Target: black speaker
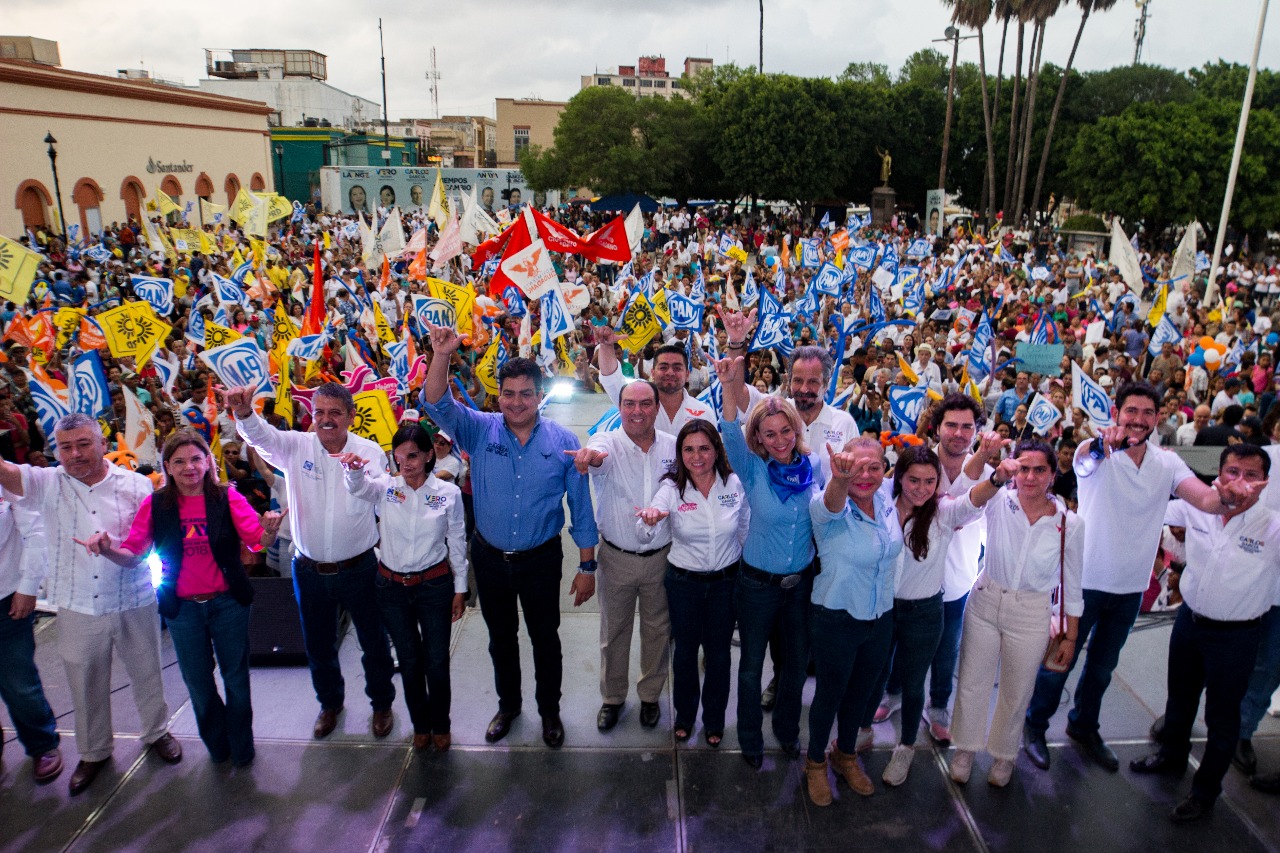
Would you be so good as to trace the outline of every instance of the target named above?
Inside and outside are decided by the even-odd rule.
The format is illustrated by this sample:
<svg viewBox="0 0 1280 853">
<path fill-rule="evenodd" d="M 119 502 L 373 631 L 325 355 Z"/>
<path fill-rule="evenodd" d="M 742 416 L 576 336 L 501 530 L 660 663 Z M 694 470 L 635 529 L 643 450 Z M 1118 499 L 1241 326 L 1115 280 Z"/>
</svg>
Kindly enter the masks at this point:
<svg viewBox="0 0 1280 853">
<path fill-rule="evenodd" d="M 249 580 L 255 589 L 249 627 L 250 666 L 298 666 L 307 664 L 307 659 L 298 609 L 291 577 L 254 577 Z"/>
</svg>

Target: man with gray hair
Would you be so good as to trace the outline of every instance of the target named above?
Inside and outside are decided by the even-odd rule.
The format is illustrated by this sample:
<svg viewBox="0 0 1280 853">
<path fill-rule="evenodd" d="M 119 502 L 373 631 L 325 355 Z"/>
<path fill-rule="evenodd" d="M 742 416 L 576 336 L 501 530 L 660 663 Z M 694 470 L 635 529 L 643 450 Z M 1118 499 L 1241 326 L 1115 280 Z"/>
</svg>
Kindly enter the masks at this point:
<svg viewBox="0 0 1280 853">
<path fill-rule="evenodd" d="M 392 731 L 393 666 L 384 629 L 375 600 L 375 579 L 379 567 L 374 550 L 378 535 L 374 505 L 351 495 L 344 486 L 344 469 L 337 457 L 351 452 L 385 473 L 388 469 L 386 455 L 376 443 L 348 432 L 357 411 L 349 389 L 332 381 L 319 386 L 312 397 L 313 433 L 276 430 L 252 409 L 253 386 L 222 389 L 225 405 L 235 415 L 238 432 L 266 461 L 284 473 L 291 516 L 294 548 L 293 577 L 313 684 L 321 708 L 312 731 L 317 740 L 328 736 L 335 728 L 345 700 L 345 684 L 338 659 L 337 610 L 339 603 L 351 616 L 363 654 L 366 693 L 372 704 L 372 734 L 385 738 Z"/>
<path fill-rule="evenodd" d="M 860 434 L 851 415 L 825 402 L 825 397 L 835 365 L 833 358 L 820 346 L 801 346 L 794 350 L 788 375 L 790 399 L 806 428 L 804 438 L 817 458 L 821 482 L 825 484 L 830 478 L 830 460 L 827 446 L 840 448 L 849 440 Z"/>
<path fill-rule="evenodd" d="M 169 711 L 163 692 L 160 657 L 160 626 L 157 603 L 146 561 L 124 569 L 80 546 L 94 534 L 105 532 L 116 542 L 125 540 L 140 505 L 153 490 L 149 479 L 105 460 L 105 440 L 97 421 L 81 413 L 62 417 L 53 428 L 59 468 L 37 468 L 0 461 L 0 486 L 15 505 L 40 513 L 45 526 L 50 572 L 46 589 L 47 599 L 57 607 L 57 642 L 71 690 L 75 715 L 76 745 L 81 758 L 68 785 L 73 796 L 86 789 L 109 762 L 113 751 L 111 692 L 112 652 L 117 651 L 127 672 L 141 721 L 142 738 L 165 762 L 179 763 L 183 750 L 167 730 Z"/>
</svg>

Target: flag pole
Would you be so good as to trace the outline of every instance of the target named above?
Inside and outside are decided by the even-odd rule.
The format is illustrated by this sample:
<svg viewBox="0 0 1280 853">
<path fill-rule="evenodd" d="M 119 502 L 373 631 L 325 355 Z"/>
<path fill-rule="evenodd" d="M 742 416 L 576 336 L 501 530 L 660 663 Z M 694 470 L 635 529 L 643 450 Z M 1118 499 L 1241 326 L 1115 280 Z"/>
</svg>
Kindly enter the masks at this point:
<svg viewBox="0 0 1280 853">
<path fill-rule="evenodd" d="M 1229 215 L 1233 197 L 1256 80 L 1261 45 L 1268 8 L 1270 0 L 1262 0 L 1257 27 L 1251 62 L 1241 108 L 1234 148 L 1210 269 L 1210 274 L 1206 289 L 1205 302 L 1211 304 L 1216 293 L 1216 283 L 1220 270 L 1219 265 L 1221 261 Z"/>
</svg>

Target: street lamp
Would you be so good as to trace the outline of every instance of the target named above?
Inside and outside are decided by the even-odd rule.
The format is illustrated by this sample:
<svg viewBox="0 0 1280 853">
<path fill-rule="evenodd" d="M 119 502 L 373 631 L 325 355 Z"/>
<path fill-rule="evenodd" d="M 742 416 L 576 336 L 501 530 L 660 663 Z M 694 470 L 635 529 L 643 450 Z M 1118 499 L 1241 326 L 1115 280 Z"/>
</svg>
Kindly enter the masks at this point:
<svg viewBox="0 0 1280 853">
<path fill-rule="evenodd" d="M 55 187 L 59 220 L 64 241 L 67 239 L 67 229 L 63 212 L 63 206 L 58 173 L 56 164 L 57 152 L 54 146 L 57 141 L 50 131 L 42 141 L 48 145 L 47 152 L 51 165 Z"/>
<path fill-rule="evenodd" d="M 277 163 L 276 174 L 277 194 L 283 196 L 285 191 L 285 185 L 283 165 L 283 146 L 277 143 L 274 147 L 274 151 Z"/>
</svg>

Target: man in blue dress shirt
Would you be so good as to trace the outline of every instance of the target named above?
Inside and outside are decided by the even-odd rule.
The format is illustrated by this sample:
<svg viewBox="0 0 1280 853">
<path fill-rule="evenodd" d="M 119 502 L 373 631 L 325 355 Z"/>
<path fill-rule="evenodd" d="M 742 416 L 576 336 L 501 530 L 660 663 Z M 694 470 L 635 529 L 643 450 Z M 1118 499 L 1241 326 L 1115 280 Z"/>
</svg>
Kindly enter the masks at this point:
<svg viewBox="0 0 1280 853">
<path fill-rule="evenodd" d="M 537 707 L 542 718 L 544 743 L 556 749 L 563 744 L 564 733 L 559 711 L 562 670 L 559 594 L 563 558 L 560 535 L 565 520 L 562 499 L 567 495 L 571 516 L 570 533 L 580 550 L 580 566 L 571 587 L 577 607 L 594 595 L 595 548 L 598 538 L 587 477 L 576 472 L 572 457 L 564 452 L 579 450 L 578 438 L 564 427 L 539 417 L 543 377 L 540 369 L 531 359 L 510 359 L 498 372 L 498 414 L 478 412 L 459 405 L 447 391 L 449 360 L 461 341 L 454 329 L 430 326 L 433 356 L 422 391 L 423 410 L 470 454 L 477 534 L 473 540 L 472 559 L 482 612 L 489 631 L 499 709 L 485 734 L 490 744 L 504 738 L 522 706 L 517 603 L 522 611 L 533 649 Z"/>
</svg>

